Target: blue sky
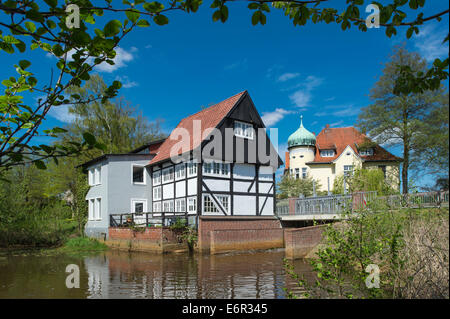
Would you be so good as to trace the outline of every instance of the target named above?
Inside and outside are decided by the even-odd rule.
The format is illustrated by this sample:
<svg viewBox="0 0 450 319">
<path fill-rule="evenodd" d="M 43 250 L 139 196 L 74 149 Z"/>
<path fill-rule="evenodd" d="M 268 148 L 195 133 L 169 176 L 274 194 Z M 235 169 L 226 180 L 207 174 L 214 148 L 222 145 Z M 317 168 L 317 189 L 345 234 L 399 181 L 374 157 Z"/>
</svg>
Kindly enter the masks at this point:
<svg viewBox="0 0 450 319">
<path fill-rule="evenodd" d="M 141 110 L 151 120 L 159 118 L 164 120 L 163 128 L 168 134 L 182 118 L 200 110 L 201 106 L 206 106 L 220 101 L 243 90 L 248 90 L 258 110 L 269 127 L 279 127 L 280 154 L 284 154 L 288 136 L 299 127 L 299 115 L 303 115 L 305 127 L 317 134 L 327 124 L 336 127 L 353 126 L 360 109 L 370 104 L 368 94 L 378 77 L 394 46 L 405 42 L 408 49 L 417 51 L 430 61 L 437 57 L 443 58 L 448 52 L 448 47 L 440 44 L 448 29 L 448 15 L 440 22 L 428 23 L 420 34 L 407 41 L 404 28 L 391 39 L 387 38 L 382 28 L 361 32 L 354 28 L 343 32 L 336 24 L 311 24 L 296 28 L 278 9 L 268 14 L 266 26 L 251 26 L 251 11 L 242 3 L 230 3 L 229 19 L 225 24 L 212 22 L 212 10 L 205 4 L 196 14 L 169 13 L 170 24 L 161 27 L 153 26 L 139 29 L 124 39 L 118 52 L 115 66 L 102 66 L 96 70 L 109 82 L 119 78 L 124 86 L 119 93 Z M 15 74 L 12 64 L 26 58 L 32 62 L 31 71 L 46 79 L 50 78 L 50 68 L 54 67 L 55 59 L 36 49 L 31 53 L 16 55 L 1 53 L 2 63 L 0 75 L 3 79 Z M 64 106 L 53 109 L 44 127 L 61 126 L 72 119 Z M 436 13 L 449 7 L 446 1 L 428 1 L 425 12 Z M 402 156 L 399 150 L 393 149 L 394 154 Z"/>
</svg>

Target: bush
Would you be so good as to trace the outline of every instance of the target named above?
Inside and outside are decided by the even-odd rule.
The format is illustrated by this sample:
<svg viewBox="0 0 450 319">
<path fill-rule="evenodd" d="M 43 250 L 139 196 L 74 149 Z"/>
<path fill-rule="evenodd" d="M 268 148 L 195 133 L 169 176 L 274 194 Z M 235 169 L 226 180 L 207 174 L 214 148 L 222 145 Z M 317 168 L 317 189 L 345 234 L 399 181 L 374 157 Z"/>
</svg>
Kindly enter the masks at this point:
<svg viewBox="0 0 450 319">
<path fill-rule="evenodd" d="M 103 251 L 109 248 L 104 244 L 93 238 L 83 237 L 76 237 L 68 240 L 61 249 L 63 251 Z"/>
<path fill-rule="evenodd" d="M 385 207 L 372 207 L 356 216 L 350 216 L 346 221 L 328 225 L 324 233 L 323 247 L 318 249 L 317 256 L 310 261 L 317 278 L 316 284 L 309 284 L 303 280 L 298 281 L 307 288 L 307 296 L 323 296 L 324 291 L 328 297 L 347 298 L 449 298 L 449 216 L 448 209 L 405 209 L 393 211 Z M 366 287 L 366 281 L 369 275 L 366 271 L 366 267 L 372 264 L 378 266 L 380 271 L 379 275 L 380 283 L 379 289 Z M 287 264 L 288 272 L 295 278 L 295 275 Z"/>
</svg>

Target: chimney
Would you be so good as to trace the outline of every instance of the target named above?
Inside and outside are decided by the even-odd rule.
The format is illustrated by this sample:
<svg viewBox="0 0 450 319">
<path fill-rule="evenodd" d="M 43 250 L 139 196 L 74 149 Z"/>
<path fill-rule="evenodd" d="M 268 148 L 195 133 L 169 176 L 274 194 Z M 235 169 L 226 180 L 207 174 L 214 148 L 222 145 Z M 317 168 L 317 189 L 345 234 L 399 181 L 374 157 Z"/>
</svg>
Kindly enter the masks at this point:
<svg viewBox="0 0 450 319">
<path fill-rule="evenodd" d="M 328 124 L 326 124 L 326 129 L 329 129 L 330 127 L 330 125 Z"/>
<path fill-rule="evenodd" d="M 285 154 L 285 169 L 289 169 L 290 164 L 289 159 L 289 152 L 286 151 Z"/>
</svg>

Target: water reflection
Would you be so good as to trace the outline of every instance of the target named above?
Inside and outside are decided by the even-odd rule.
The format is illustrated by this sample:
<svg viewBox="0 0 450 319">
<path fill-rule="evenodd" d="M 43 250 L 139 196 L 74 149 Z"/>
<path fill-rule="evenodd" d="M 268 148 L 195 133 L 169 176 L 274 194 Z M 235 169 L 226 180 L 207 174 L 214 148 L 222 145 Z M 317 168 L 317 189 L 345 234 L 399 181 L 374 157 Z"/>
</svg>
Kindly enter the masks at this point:
<svg viewBox="0 0 450 319">
<path fill-rule="evenodd" d="M 6 256 L 6 261 L 0 262 L 0 298 L 168 298 L 217 298 L 221 299 L 246 298 L 285 298 L 285 287 L 298 292 L 296 285 L 285 273 L 283 266 L 284 250 L 269 251 L 239 254 L 189 256 L 185 254 L 156 255 L 143 253 L 131 253 L 116 251 L 110 251 L 93 256 L 75 258 L 67 256 L 44 257 L 40 256 Z M 65 268 L 70 262 L 80 265 L 80 289 L 65 289 Z M 310 266 L 302 260 L 294 262 L 296 271 L 310 277 Z"/>
</svg>

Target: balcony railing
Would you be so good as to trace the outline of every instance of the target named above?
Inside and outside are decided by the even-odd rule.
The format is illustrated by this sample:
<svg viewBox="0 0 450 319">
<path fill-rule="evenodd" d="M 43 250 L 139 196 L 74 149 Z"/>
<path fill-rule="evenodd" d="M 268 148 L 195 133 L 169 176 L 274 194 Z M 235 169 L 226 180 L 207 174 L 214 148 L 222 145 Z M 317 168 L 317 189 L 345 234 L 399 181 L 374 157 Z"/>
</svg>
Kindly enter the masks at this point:
<svg viewBox="0 0 450 319">
<path fill-rule="evenodd" d="M 132 213 L 110 214 L 110 227 L 130 227 L 128 226 L 141 227 L 164 226 L 169 226 L 175 223 L 178 218 L 184 220 L 187 226 L 188 216 L 189 216 L 187 212 L 145 212 L 143 213 Z"/>
</svg>

